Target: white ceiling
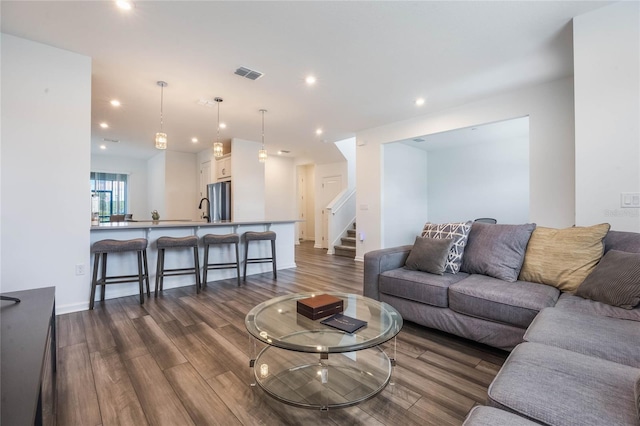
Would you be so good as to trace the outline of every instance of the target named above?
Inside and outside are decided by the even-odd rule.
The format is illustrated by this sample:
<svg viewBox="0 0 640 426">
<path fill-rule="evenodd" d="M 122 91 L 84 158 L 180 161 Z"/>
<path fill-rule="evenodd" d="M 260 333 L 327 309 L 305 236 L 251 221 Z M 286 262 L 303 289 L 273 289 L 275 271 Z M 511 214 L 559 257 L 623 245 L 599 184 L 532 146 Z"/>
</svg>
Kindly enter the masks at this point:
<svg viewBox="0 0 640 426">
<path fill-rule="evenodd" d="M 1 1 L 1 25 L 4 32 L 92 57 L 92 152 L 145 158 L 154 155 L 153 138 L 159 129 L 160 89 L 156 84 L 159 79 L 169 83 L 164 92 L 164 129 L 169 138 L 169 151 L 198 152 L 210 146 L 216 136 L 216 109 L 197 105 L 197 100 L 222 97 L 221 120 L 229 125 L 220 137 L 261 141 L 261 108 L 265 108 L 265 144 L 271 155 L 282 148 L 302 162 L 329 163 L 342 158 L 332 142 L 353 136 L 357 131 L 407 119 L 502 91 L 572 75 L 571 18 L 612 2 L 587 1 L 510 1 L 382 2 L 350 1 L 346 2 L 138 1 L 129 13 L 116 8 L 114 1 Z M 240 65 L 265 73 L 261 79 L 252 81 L 233 74 Z M 105 138 L 121 140 L 101 152 L 98 147 Z M 313 88 L 306 85 L 303 78 L 312 73 L 319 80 Z M 416 97 L 424 97 L 427 103 L 420 108 L 413 105 Z M 117 110 L 108 103 L 115 97 L 123 103 Z M 100 129 L 99 122 L 108 122 L 109 129 Z M 325 131 L 320 137 L 314 133 L 318 127 Z"/>
</svg>

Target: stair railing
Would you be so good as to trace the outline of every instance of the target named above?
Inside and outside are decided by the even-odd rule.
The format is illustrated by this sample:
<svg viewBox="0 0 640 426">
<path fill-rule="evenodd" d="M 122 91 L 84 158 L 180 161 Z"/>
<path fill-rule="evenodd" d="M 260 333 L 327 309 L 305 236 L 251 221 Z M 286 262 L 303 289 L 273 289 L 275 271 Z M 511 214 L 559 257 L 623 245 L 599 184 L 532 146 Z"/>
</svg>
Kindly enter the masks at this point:
<svg viewBox="0 0 640 426">
<path fill-rule="evenodd" d="M 326 207 L 328 226 L 327 236 L 328 246 L 327 254 L 334 254 L 334 247 L 346 233 L 346 231 L 352 227 L 356 217 L 356 193 L 355 189 L 345 189 L 332 200 Z"/>
</svg>

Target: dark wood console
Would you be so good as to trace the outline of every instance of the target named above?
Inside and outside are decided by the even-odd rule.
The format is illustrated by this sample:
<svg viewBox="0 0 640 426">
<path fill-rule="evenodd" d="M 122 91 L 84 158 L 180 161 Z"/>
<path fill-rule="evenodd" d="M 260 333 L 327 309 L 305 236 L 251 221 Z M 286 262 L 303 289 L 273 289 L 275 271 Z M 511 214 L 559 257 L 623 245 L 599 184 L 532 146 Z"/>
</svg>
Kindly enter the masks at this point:
<svg viewBox="0 0 640 426">
<path fill-rule="evenodd" d="M 55 424 L 55 388 L 56 354 L 55 287 L 43 288 L 1 294 L 20 299 L 19 304 L 9 300 L 0 300 L 0 343 L 1 377 L 0 392 L 2 425 L 48 425 Z"/>
</svg>

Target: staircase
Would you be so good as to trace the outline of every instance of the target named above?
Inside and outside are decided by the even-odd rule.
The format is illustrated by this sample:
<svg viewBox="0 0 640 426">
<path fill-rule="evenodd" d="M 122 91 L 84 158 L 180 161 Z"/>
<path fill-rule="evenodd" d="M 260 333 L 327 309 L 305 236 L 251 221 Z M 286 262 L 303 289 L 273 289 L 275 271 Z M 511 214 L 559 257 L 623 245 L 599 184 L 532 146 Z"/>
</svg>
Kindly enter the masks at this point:
<svg viewBox="0 0 640 426">
<path fill-rule="evenodd" d="M 347 229 L 347 236 L 343 236 L 341 239 L 341 245 L 334 245 L 334 254 L 338 256 L 346 257 L 351 258 L 355 258 L 356 250 L 356 233 L 355 229 L 356 225 L 354 222 L 353 229 Z"/>
</svg>

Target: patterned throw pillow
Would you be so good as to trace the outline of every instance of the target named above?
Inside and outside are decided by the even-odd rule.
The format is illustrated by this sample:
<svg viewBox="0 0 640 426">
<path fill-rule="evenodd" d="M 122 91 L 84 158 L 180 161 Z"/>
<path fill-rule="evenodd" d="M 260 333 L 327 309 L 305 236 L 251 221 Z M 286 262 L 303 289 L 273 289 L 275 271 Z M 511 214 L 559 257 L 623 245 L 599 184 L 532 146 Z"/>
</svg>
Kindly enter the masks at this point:
<svg viewBox="0 0 640 426">
<path fill-rule="evenodd" d="M 468 220 L 467 222 L 436 224 L 427 222 L 424 226 L 421 236 L 438 239 L 453 239 L 453 244 L 451 248 L 445 264 L 445 272 L 456 274 L 460 269 L 464 252 L 466 246 L 469 233 L 473 222 Z"/>
</svg>

